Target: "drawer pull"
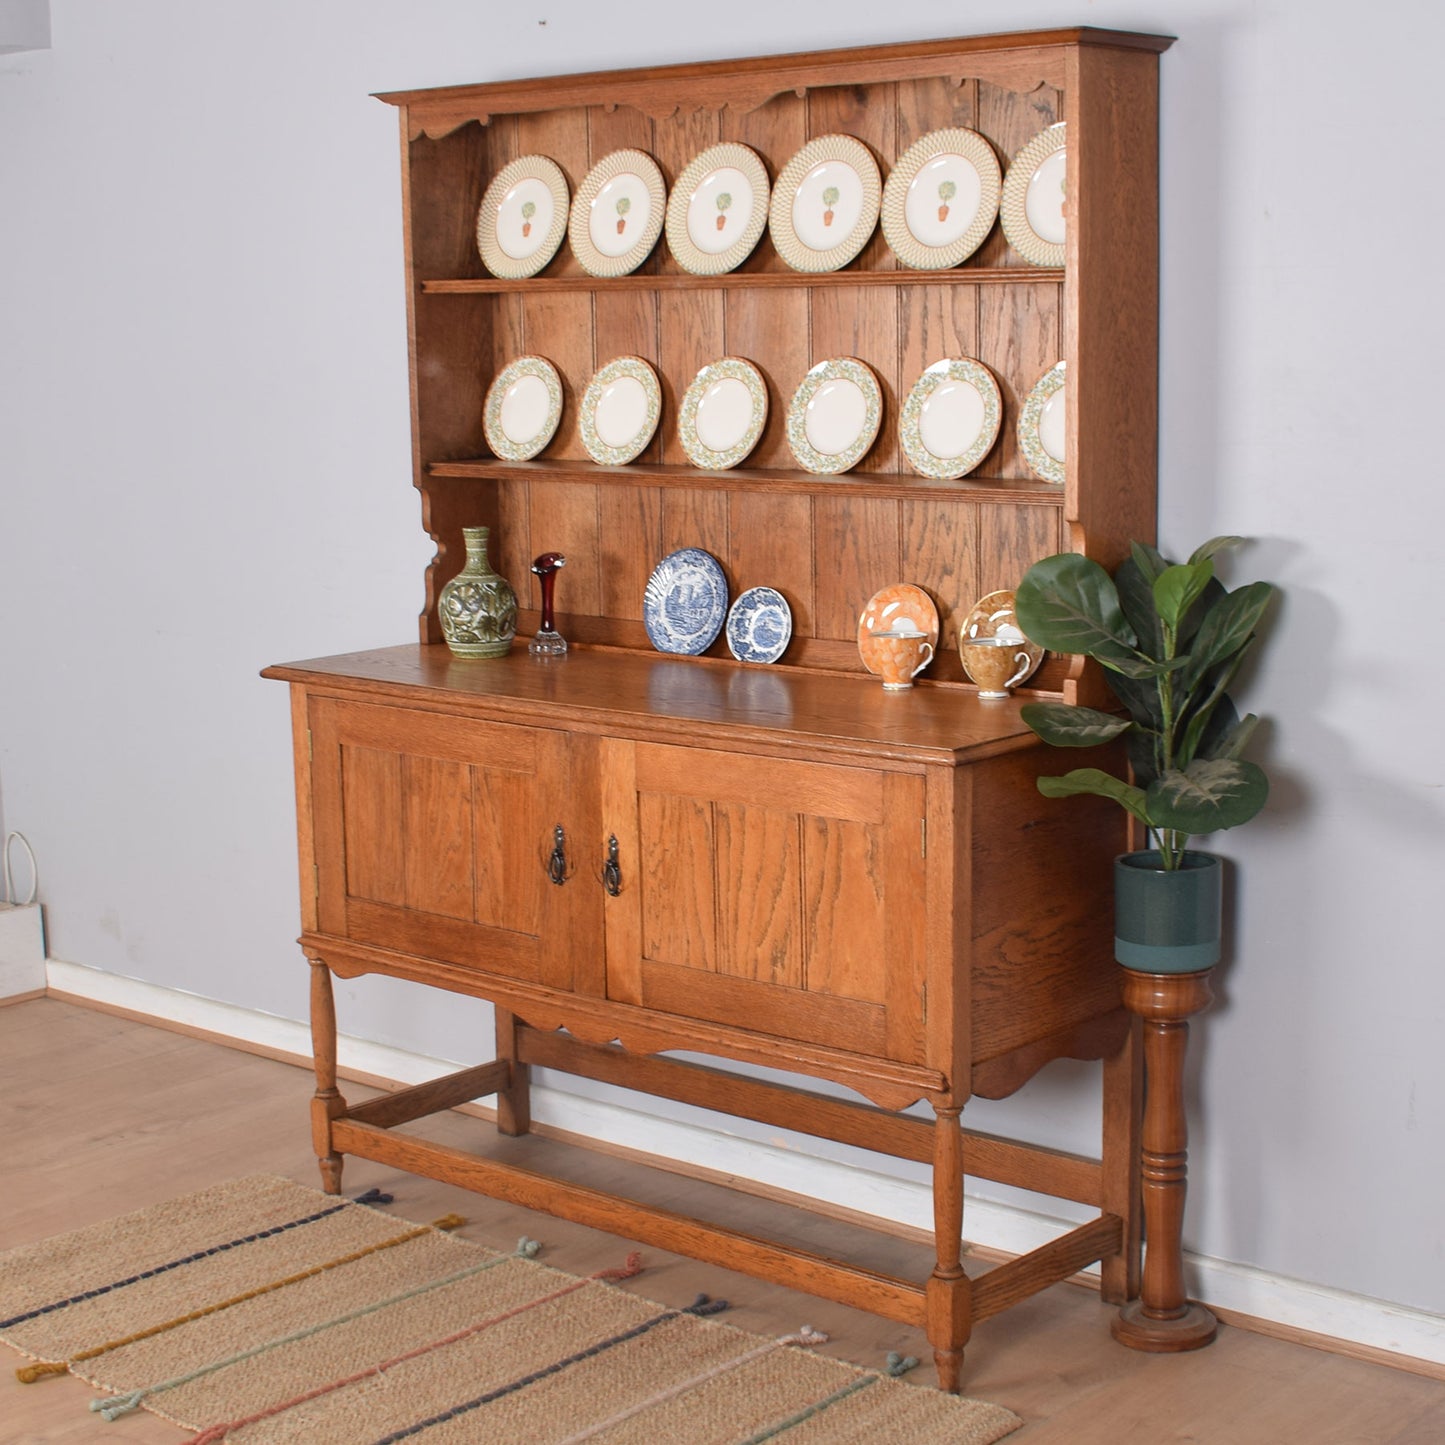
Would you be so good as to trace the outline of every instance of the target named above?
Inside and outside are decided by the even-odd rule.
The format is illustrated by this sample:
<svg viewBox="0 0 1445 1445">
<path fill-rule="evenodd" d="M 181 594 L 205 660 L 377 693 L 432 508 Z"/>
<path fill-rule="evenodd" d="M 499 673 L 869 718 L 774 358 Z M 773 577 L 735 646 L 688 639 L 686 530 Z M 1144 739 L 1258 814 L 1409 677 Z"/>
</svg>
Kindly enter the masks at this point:
<svg viewBox="0 0 1445 1445">
<path fill-rule="evenodd" d="M 618 859 L 618 841 L 615 835 L 609 835 L 607 860 L 601 874 L 602 883 L 609 896 L 616 897 L 621 893 L 621 877 Z"/>
<path fill-rule="evenodd" d="M 569 876 L 565 851 L 565 833 L 561 824 L 555 826 L 552 851 L 546 865 L 547 874 L 553 884 L 559 886 L 563 885 Z"/>
</svg>

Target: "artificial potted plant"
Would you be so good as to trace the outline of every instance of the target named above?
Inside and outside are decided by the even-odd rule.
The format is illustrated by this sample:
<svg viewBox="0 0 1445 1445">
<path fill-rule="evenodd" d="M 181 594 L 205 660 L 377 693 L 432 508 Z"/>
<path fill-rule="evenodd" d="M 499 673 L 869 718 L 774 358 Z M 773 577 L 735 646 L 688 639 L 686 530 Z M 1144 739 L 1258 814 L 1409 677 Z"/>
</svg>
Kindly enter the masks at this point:
<svg viewBox="0 0 1445 1445">
<path fill-rule="evenodd" d="M 1076 554 L 1057 554 L 1032 565 L 1015 592 L 1017 623 L 1034 642 L 1055 652 L 1081 654 L 1097 660 L 1127 716 L 1059 703 L 1037 702 L 1024 705 L 1021 718 L 1043 740 L 1061 747 L 1089 747 L 1124 737 L 1132 776 L 1119 777 L 1094 767 L 1037 780 L 1046 796 L 1098 795 L 1115 800 L 1153 835 L 1154 847 L 1122 855 L 1115 863 L 1115 950 L 1119 963 L 1145 973 L 1191 973 L 1212 967 L 1219 957 L 1222 870 L 1218 856 L 1188 848 L 1190 837 L 1238 826 L 1254 817 L 1265 803 L 1269 783 L 1261 768 L 1241 755 L 1259 719 L 1251 714 L 1240 719 L 1227 694 L 1275 588 L 1263 581 L 1228 590 L 1215 578 L 1213 557 L 1243 539 L 1219 536 L 1200 546 L 1184 564 L 1171 564 L 1152 546 L 1135 543 L 1112 577 L 1097 562 Z"/>
</svg>

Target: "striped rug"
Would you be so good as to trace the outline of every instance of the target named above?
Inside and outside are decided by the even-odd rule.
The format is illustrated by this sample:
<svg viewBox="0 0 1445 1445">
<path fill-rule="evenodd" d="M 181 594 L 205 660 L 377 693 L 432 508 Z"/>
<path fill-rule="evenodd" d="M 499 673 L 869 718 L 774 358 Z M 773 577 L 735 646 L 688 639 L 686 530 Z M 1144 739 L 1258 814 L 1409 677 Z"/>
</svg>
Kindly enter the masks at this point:
<svg viewBox="0 0 1445 1445">
<path fill-rule="evenodd" d="M 509 1255 L 449 1234 L 459 1219 L 413 1224 L 374 1206 L 387 1200 L 344 1201 L 284 1180 L 260 1176 L 227 1183 L 105 1223 L 0 1254 L 0 1339 L 32 1360 L 16 1372 L 39 1389 L 49 1375 L 71 1373 L 97 1388 L 90 1408 L 111 1419 L 142 1408 L 193 1432 L 197 1445 L 384 1445 L 410 1439 L 429 1445 L 527 1442 L 531 1445 L 685 1445 L 838 1445 L 897 1441 L 920 1445 L 989 1445 L 1018 1427 L 1019 1419 L 1000 1407 L 898 1382 L 906 1361 L 870 1371 L 819 1355 L 811 1348 L 826 1338 L 806 1329 L 777 1340 L 741 1332 L 718 1319 L 726 1303 L 701 1297 L 687 1308 L 667 1308 L 615 1286 L 643 1267 L 621 1244 L 616 1267 L 582 1279 L 538 1262 L 531 1240 Z"/>
</svg>

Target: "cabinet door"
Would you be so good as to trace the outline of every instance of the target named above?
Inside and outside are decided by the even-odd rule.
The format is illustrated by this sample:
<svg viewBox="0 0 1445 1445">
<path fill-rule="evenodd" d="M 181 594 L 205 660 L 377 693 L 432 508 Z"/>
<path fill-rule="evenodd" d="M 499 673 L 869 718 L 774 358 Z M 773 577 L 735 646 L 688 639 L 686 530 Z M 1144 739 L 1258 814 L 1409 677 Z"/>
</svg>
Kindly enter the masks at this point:
<svg viewBox="0 0 1445 1445">
<path fill-rule="evenodd" d="M 604 827 L 617 836 L 623 887 L 605 908 L 608 997 L 679 1015 L 906 1062 L 922 1060 L 925 886 L 923 779 L 916 775 L 612 740 L 603 746 Z"/>
<path fill-rule="evenodd" d="M 600 941 L 600 914 L 594 899 L 592 922 L 573 915 L 588 902 L 578 882 L 556 887 L 547 874 L 555 827 L 577 811 L 569 802 L 571 750 L 566 733 L 476 721 L 402 708 L 314 697 L 309 703 L 319 931 L 402 953 L 558 987 L 586 987 L 587 938 Z M 581 836 L 569 827 L 566 841 L 573 851 Z"/>
</svg>

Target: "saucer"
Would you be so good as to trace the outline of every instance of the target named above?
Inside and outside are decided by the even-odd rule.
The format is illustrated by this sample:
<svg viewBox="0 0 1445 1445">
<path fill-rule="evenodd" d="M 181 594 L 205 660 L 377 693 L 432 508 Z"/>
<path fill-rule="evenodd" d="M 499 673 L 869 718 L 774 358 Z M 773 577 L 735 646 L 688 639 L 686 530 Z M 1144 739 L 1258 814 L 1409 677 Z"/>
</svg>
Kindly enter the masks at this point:
<svg viewBox="0 0 1445 1445">
<path fill-rule="evenodd" d="M 879 674 L 873 632 L 910 628 L 924 633 L 929 643 L 936 650 L 940 628 L 938 613 L 933 601 L 923 589 L 911 584 L 892 584 L 875 593 L 863 611 L 858 627 L 857 642 L 861 658 L 870 672 Z"/>
</svg>

